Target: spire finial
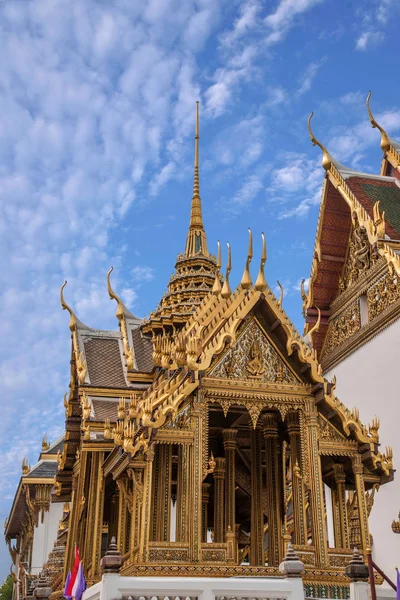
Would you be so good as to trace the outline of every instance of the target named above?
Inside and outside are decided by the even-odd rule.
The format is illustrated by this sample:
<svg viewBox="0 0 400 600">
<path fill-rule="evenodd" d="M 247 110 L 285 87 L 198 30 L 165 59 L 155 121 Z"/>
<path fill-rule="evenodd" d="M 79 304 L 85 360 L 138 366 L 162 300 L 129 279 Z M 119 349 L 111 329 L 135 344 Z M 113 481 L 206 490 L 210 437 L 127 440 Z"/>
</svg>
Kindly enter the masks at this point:
<svg viewBox="0 0 400 600">
<path fill-rule="evenodd" d="M 249 240 L 248 253 L 246 263 L 241 282 L 242 289 L 249 289 L 252 285 L 252 281 L 250 271 L 250 264 L 253 256 L 252 237 L 252 233 L 249 227 L 248 229 L 249 235 Z"/>
<path fill-rule="evenodd" d="M 321 148 L 322 152 L 323 152 L 322 165 L 325 170 L 329 169 L 332 163 L 332 158 L 326 147 L 321 144 L 315 137 L 311 128 L 311 121 L 314 114 L 312 111 L 308 119 L 308 129 L 311 141 L 314 146 L 317 145 Z"/>
<path fill-rule="evenodd" d="M 208 256 L 207 242 L 202 219 L 202 210 L 199 185 L 199 103 L 197 100 L 196 105 L 195 143 L 194 172 L 194 181 L 189 230 L 186 243 L 185 256 L 193 256 L 198 253 Z"/>
<path fill-rule="evenodd" d="M 373 116 L 372 112 L 370 108 L 370 98 L 373 92 L 369 91 L 366 101 L 366 104 L 370 121 L 373 128 L 377 128 L 381 134 L 381 141 L 380 145 L 383 152 L 386 152 L 389 148 L 391 144 L 388 136 L 386 132 L 376 121 Z"/>
<path fill-rule="evenodd" d="M 199 101 L 196 101 L 196 114 L 195 137 L 195 146 L 194 169 L 194 178 L 193 197 L 200 197 L 199 180 Z"/>
</svg>

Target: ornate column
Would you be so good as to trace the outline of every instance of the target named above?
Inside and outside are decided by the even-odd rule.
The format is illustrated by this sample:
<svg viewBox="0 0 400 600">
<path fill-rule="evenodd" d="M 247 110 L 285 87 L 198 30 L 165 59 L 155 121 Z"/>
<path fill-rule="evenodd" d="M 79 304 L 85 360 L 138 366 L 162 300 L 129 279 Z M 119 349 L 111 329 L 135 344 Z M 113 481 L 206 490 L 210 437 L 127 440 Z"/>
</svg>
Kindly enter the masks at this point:
<svg viewBox="0 0 400 600">
<path fill-rule="evenodd" d="M 152 474 L 153 470 L 154 452 L 154 444 L 151 444 L 145 454 L 146 465 L 144 470 L 143 487 L 144 492 L 143 497 L 142 513 L 140 537 L 140 547 L 139 554 L 141 562 L 147 562 L 149 553 L 150 527 L 152 503 L 153 503 L 153 492 L 152 488 L 153 478 Z"/>
<path fill-rule="evenodd" d="M 132 480 L 133 484 L 133 495 L 131 516 L 130 549 L 130 554 L 132 560 L 135 552 L 139 546 L 140 542 L 140 535 L 141 517 L 143 498 L 143 468 L 134 468 L 128 470 L 128 474 Z"/>
<path fill-rule="evenodd" d="M 102 466 L 104 461 L 104 452 L 96 452 L 97 458 L 97 480 L 95 486 L 96 490 L 95 497 L 95 508 L 93 534 L 92 565 L 92 577 L 97 578 L 100 574 L 101 547 L 103 522 L 104 496 L 104 483 L 103 470 Z"/>
<path fill-rule="evenodd" d="M 333 508 L 335 539 L 335 545 L 339 548 L 349 548 L 349 537 L 345 488 L 345 478 L 346 480 L 343 464 L 338 463 L 333 465 L 334 476 L 336 484 L 336 489 L 332 491 Z"/>
<path fill-rule="evenodd" d="M 214 479 L 214 543 L 220 543 L 224 542 L 225 537 L 224 514 L 224 496 L 225 474 L 225 458 L 219 457 L 215 458 L 216 464 L 213 475 Z"/>
<path fill-rule="evenodd" d="M 77 541 L 81 542 L 78 538 L 78 527 L 80 519 L 81 519 L 86 500 L 83 494 L 86 472 L 86 466 L 88 457 L 88 453 L 84 451 L 80 454 L 80 458 L 76 460 L 74 467 L 73 481 L 72 488 L 71 507 L 69 520 L 68 535 L 65 554 L 64 573 L 63 577 L 65 581 L 68 571 L 72 568 L 74 548 Z M 82 542 L 78 547 L 83 549 Z"/>
<path fill-rule="evenodd" d="M 154 495 L 153 534 L 152 539 L 159 541 L 169 541 L 170 529 L 171 495 L 172 469 L 172 445 L 156 444 L 156 466 L 153 477 Z"/>
<path fill-rule="evenodd" d="M 187 444 L 178 446 L 178 464 L 177 487 L 177 500 L 176 523 L 176 541 L 184 542 L 188 541 L 188 529 L 187 525 L 188 517 L 188 493 L 189 471 L 189 449 Z"/>
<path fill-rule="evenodd" d="M 329 566 L 328 550 L 325 523 L 323 484 L 320 459 L 318 445 L 319 432 L 318 423 L 318 413 L 315 404 L 314 397 L 305 399 L 305 419 L 309 469 L 309 475 L 308 473 L 310 492 L 309 496 L 312 534 L 312 543 L 315 548 L 316 554 L 316 567 Z"/>
<path fill-rule="evenodd" d="M 127 523 L 127 512 L 126 499 L 123 486 L 127 484 L 121 480 L 117 480 L 118 492 L 118 516 L 117 539 L 117 544 L 118 548 L 123 556 L 125 552 L 126 543 Z"/>
<path fill-rule="evenodd" d="M 208 511 L 209 493 L 209 489 L 211 485 L 210 483 L 202 483 L 202 523 L 201 540 L 203 543 L 207 542 L 208 520 Z"/>
<path fill-rule="evenodd" d="M 281 466 L 279 449 L 278 426 L 275 413 L 267 413 L 263 415 L 263 432 L 265 440 L 266 462 L 266 495 L 267 507 L 268 529 L 268 566 L 278 566 L 282 553 L 282 522 L 281 499 L 281 483 L 280 470 Z"/>
<path fill-rule="evenodd" d="M 230 526 L 231 532 L 235 532 L 235 526 L 236 522 L 235 515 L 235 460 L 237 429 L 223 429 L 223 439 L 225 455 L 225 530 L 227 531 Z"/>
<path fill-rule="evenodd" d="M 301 449 L 300 426 L 298 414 L 294 412 L 289 412 L 286 420 L 290 441 L 290 452 L 292 472 L 293 515 L 294 517 L 294 535 L 293 540 L 295 545 L 307 545 L 307 539 L 306 502 L 303 478 L 303 467 L 301 459 Z"/>
<path fill-rule="evenodd" d="M 362 465 L 361 456 L 359 454 L 352 456 L 352 466 L 355 480 L 360 526 L 361 543 L 364 554 L 370 546 L 369 530 L 368 523 L 368 515 L 363 474 L 364 470 Z"/>
<path fill-rule="evenodd" d="M 250 564 L 254 566 L 264 566 L 265 562 L 264 557 L 264 526 L 262 499 L 262 440 L 260 428 L 251 429 L 251 533 Z"/>
</svg>

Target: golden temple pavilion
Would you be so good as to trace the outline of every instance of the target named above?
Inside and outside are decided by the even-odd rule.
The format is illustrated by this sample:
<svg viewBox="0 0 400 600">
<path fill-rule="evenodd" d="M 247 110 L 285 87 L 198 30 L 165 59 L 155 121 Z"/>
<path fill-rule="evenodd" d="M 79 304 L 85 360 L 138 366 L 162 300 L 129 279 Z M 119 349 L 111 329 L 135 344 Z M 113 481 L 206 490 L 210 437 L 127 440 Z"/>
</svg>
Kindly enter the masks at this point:
<svg viewBox="0 0 400 600">
<path fill-rule="evenodd" d="M 335 394 L 336 379 L 326 380 L 317 354 L 327 329 L 327 306 L 320 305 L 317 270 L 323 268 L 328 252 L 316 258 L 312 279 L 313 296 L 306 296 L 307 332 L 304 337 L 298 333 L 282 307 L 283 291 L 278 299 L 267 283 L 264 272 L 267 256 L 265 235 L 260 238 L 261 259 L 252 278 L 253 241 L 251 232 L 241 281 L 236 288 L 230 281 L 231 259 L 229 246 L 226 268 L 222 269 L 220 247 L 216 257 L 209 253 L 202 215 L 199 172 L 199 121 L 197 104 L 193 193 L 189 227 L 183 254 L 179 255 L 165 295 L 146 321 L 135 316 L 124 305 L 113 286 L 110 269 L 107 278 L 108 294 L 115 303 L 118 326 L 115 331 L 94 330 L 81 323 L 67 302 L 65 284 L 61 288 L 61 305 L 70 315 L 71 346 L 70 385 L 65 398 L 65 436 L 52 448 L 45 439 L 38 464 L 30 469 L 25 460 L 23 474 L 5 530 L 13 559 L 19 599 L 27 596 L 41 568 L 33 573 L 32 557 L 35 552 L 35 531 L 44 515 L 56 510 L 57 523 L 50 553 L 42 569 L 55 598 L 61 597 L 65 578 L 72 564 L 75 544 L 79 548 L 89 586 L 101 579 L 101 560 L 114 536 L 123 561 L 120 576 L 277 576 L 289 542 L 305 566 L 303 580 L 308 589 L 324 590 L 325 597 L 348 597 L 348 583 L 344 571 L 356 545 L 364 555 L 371 544 L 368 522 L 376 488 L 393 479 L 392 450 L 380 450 L 378 418 L 367 425 L 360 421 L 358 409 L 347 408 Z M 361 208 L 356 216 L 368 230 L 370 222 L 379 228 L 379 211 L 375 211 L 375 222 Z M 333 535 L 328 536 L 328 513 L 333 523 Z"/>
</svg>

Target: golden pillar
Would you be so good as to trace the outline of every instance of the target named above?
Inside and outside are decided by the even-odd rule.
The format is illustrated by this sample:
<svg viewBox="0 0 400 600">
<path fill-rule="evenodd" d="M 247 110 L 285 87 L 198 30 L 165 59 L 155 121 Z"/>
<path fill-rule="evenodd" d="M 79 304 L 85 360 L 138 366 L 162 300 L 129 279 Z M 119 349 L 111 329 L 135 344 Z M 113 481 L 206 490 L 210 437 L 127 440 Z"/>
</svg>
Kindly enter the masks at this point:
<svg viewBox="0 0 400 600">
<path fill-rule="evenodd" d="M 360 454 L 352 456 L 352 467 L 355 478 L 357 501 L 359 516 L 361 542 L 364 554 L 370 546 L 369 534 L 367 505 L 366 501 L 363 472 L 364 472 Z"/>
<path fill-rule="evenodd" d="M 336 484 L 336 489 L 332 491 L 333 512 L 334 520 L 335 542 L 336 547 L 341 548 L 349 548 L 349 537 L 347 511 L 345 488 L 345 482 L 346 478 L 344 470 L 343 464 L 338 463 L 333 465 L 334 477 Z"/>
<path fill-rule="evenodd" d="M 225 538 L 224 515 L 224 496 L 225 474 L 225 458 L 219 457 L 215 458 L 216 464 L 213 475 L 214 479 L 214 542 L 219 543 L 223 543 Z"/>
<path fill-rule="evenodd" d="M 227 532 L 230 527 L 231 532 L 235 532 L 235 526 L 236 522 L 235 515 L 235 488 L 236 484 L 235 475 L 235 460 L 237 429 L 223 429 L 223 439 L 225 455 L 225 529 Z"/>
<path fill-rule="evenodd" d="M 156 446 L 156 466 L 154 470 L 153 480 L 154 492 L 153 540 L 160 541 L 169 541 L 170 531 L 171 501 L 172 465 L 172 445 L 167 445 L 161 444 Z"/>
<path fill-rule="evenodd" d="M 262 438 L 260 428 L 251 429 L 251 533 L 250 564 L 254 566 L 264 566 L 265 562 L 264 557 L 264 525 L 262 495 Z"/>
<path fill-rule="evenodd" d="M 72 487 L 71 508 L 69 519 L 68 533 L 65 556 L 64 569 L 64 581 L 70 568 L 71 570 L 74 557 L 74 549 L 77 542 L 80 549 L 83 549 L 83 535 L 79 536 L 79 524 L 82 517 L 87 500 L 84 495 L 84 488 L 86 473 L 86 467 L 88 460 L 88 452 L 82 451 L 79 458 L 75 461 Z"/>
<path fill-rule="evenodd" d="M 266 462 L 266 491 L 268 527 L 268 566 L 278 566 L 282 556 L 282 537 L 281 476 L 280 472 L 281 466 L 279 447 L 278 426 L 275 413 L 267 413 L 263 415 L 263 432 L 265 440 Z"/>
<path fill-rule="evenodd" d="M 210 483 L 202 483 L 202 523 L 201 540 L 203 543 L 207 543 L 208 520 L 208 511 L 209 493 L 209 489 L 211 485 Z"/>
<path fill-rule="evenodd" d="M 144 482 L 143 487 L 144 491 L 143 498 L 143 502 L 141 519 L 140 544 L 140 548 L 139 552 L 140 562 L 147 562 L 149 554 L 150 526 L 152 510 L 153 496 L 153 492 L 152 488 L 153 478 L 152 474 L 153 470 L 154 454 L 154 444 L 151 444 L 145 454 L 146 465 L 144 471 Z"/>
<path fill-rule="evenodd" d="M 126 551 L 127 518 L 127 505 L 126 496 L 124 492 L 124 484 L 126 487 L 126 479 L 124 482 L 121 480 L 117 480 L 117 484 L 119 492 L 118 497 L 118 516 L 117 539 L 117 544 L 120 552 L 123 556 Z"/>
<path fill-rule="evenodd" d="M 130 548 L 130 555 L 132 559 L 140 544 L 140 531 L 143 496 L 143 468 L 134 468 L 128 470 L 128 474 L 132 480 L 133 490 L 133 497 L 131 515 Z"/>
<path fill-rule="evenodd" d="M 189 466 L 189 449 L 186 444 L 178 446 L 178 464 L 177 487 L 177 499 L 176 522 L 176 541 L 183 542 L 188 541 L 188 483 L 190 479 Z"/>
<path fill-rule="evenodd" d="M 316 567 L 329 566 L 327 538 L 326 534 L 323 484 L 320 459 L 318 445 L 319 432 L 318 423 L 318 413 L 315 404 L 314 397 L 305 399 L 305 415 L 309 470 L 309 480 L 310 492 L 309 496 L 312 534 L 312 543 L 315 548 L 316 556 Z"/>
<path fill-rule="evenodd" d="M 95 578 L 100 572 L 100 564 L 101 542 L 103 519 L 103 508 L 104 484 L 102 470 L 102 465 L 104 458 L 104 452 L 91 452 L 90 483 L 88 491 L 86 523 L 81 523 L 81 532 L 91 531 L 91 535 L 85 535 L 81 538 L 85 540 L 84 551 L 84 562 L 89 578 Z"/>
<path fill-rule="evenodd" d="M 306 503 L 303 476 L 303 467 L 301 457 L 301 448 L 300 427 L 299 418 L 297 413 L 292 412 L 287 414 L 287 427 L 290 439 L 290 451 L 292 474 L 292 491 L 293 505 L 294 533 L 293 540 L 296 545 L 307 545 L 307 539 Z"/>
</svg>

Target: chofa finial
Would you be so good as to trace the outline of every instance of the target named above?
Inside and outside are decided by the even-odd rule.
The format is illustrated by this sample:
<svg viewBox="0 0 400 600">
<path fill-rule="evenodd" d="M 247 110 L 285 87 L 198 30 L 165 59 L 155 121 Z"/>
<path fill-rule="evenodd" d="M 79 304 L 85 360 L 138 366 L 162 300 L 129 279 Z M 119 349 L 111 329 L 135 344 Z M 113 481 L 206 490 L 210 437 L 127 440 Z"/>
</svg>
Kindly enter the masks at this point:
<svg viewBox="0 0 400 600">
<path fill-rule="evenodd" d="M 77 320 L 76 316 L 74 312 L 71 308 L 65 301 L 63 292 L 66 285 L 67 285 L 67 281 L 66 279 L 64 283 L 61 287 L 60 292 L 60 298 L 62 309 L 68 311 L 70 315 L 70 319 L 69 326 L 70 330 L 72 331 L 76 330 Z"/>
<path fill-rule="evenodd" d="M 329 169 L 332 163 L 332 158 L 326 147 L 321 144 L 315 137 L 313 132 L 311 128 L 311 120 L 314 114 L 312 111 L 308 119 L 308 129 L 311 141 L 314 146 L 317 145 L 321 148 L 322 152 L 323 152 L 322 165 L 325 170 Z"/>
<path fill-rule="evenodd" d="M 385 130 L 378 124 L 373 116 L 370 106 L 370 99 L 373 92 L 369 91 L 366 101 L 366 104 L 370 121 L 373 128 L 377 128 L 381 134 L 381 139 L 380 146 L 385 153 L 389 148 L 391 144 L 388 136 Z"/>
<path fill-rule="evenodd" d="M 266 262 L 267 256 L 266 245 L 266 241 L 264 233 L 262 233 L 262 251 L 259 271 L 255 285 L 255 289 L 258 291 L 265 291 L 267 287 L 267 283 L 265 278 L 264 269 Z"/>
<path fill-rule="evenodd" d="M 229 282 L 229 275 L 231 271 L 231 248 L 229 242 L 227 242 L 228 255 L 225 279 L 222 289 L 221 294 L 221 296 L 225 299 L 229 298 L 231 295 L 231 290 Z"/>
<path fill-rule="evenodd" d="M 241 287 L 244 289 L 250 289 L 252 285 L 252 281 L 250 271 L 250 264 L 253 256 L 252 237 L 252 233 L 249 227 L 248 229 L 249 237 L 249 242 L 247 258 L 245 268 L 242 276 L 241 283 Z"/>
<path fill-rule="evenodd" d="M 222 288 L 221 283 L 220 277 L 221 261 L 221 248 L 219 240 L 217 243 L 218 245 L 217 259 L 216 270 L 215 278 L 212 290 L 212 292 L 215 296 L 219 296 L 220 293 Z"/>
</svg>

